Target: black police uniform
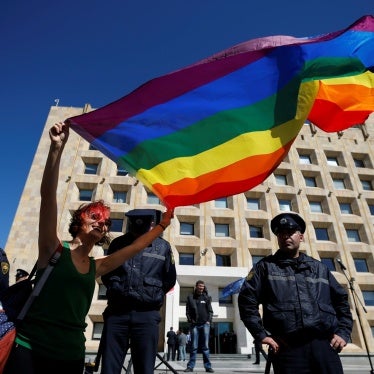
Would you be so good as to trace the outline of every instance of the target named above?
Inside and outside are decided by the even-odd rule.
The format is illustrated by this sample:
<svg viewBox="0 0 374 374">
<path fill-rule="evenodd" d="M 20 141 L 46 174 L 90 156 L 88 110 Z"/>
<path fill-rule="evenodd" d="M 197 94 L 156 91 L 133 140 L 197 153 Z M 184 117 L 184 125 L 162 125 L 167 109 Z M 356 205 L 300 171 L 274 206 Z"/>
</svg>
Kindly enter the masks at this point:
<svg viewBox="0 0 374 374">
<path fill-rule="evenodd" d="M 9 262 L 7 256 L 5 252 L 1 247 L 0 249 L 0 264 L 1 268 L 0 275 L 0 294 L 1 296 L 1 292 L 9 287 L 9 273 L 10 267 Z"/>
<path fill-rule="evenodd" d="M 159 334 L 159 323 L 161 319 L 159 311 L 164 301 L 165 294 L 176 284 L 176 270 L 170 244 L 165 240 L 159 237 L 154 240 L 150 246 L 112 272 L 102 277 L 103 282 L 107 288 L 108 305 L 104 313 L 104 326 L 101 343 L 102 359 L 102 374 L 117 374 L 121 372 L 122 366 L 131 340 L 131 355 L 134 367 L 134 372 L 140 374 L 153 374 L 154 370 Z M 133 233 L 135 226 L 143 232 L 149 229 L 151 221 L 157 221 L 157 211 L 153 210 L 136 209 L 125 214 L 129 219 L 129 232 L 113 240 L 108 250 L 108 255 L 133 242 L 136 237 Z"/>
<path fill-rule="evenodd" d="M 336 333 L 348 343 L 352 327 L 352 318 L 347 293 L 324 264 L 302 253 L 296 258 L 287 258 L 283 251 L 279 250 L 274 254 L 266 257 L 257 263 L 248 275 L 240 291 L 238 300 L 240 316 L 249 331 L 255 339 L 261 341 L 267 336 L 272 336 L 280 345 L 280 351 L 273 356 L 274 373 L 343 373 L 342 366 L 338 354 L 330 345 L 330 338 Z M 305 223 L 300 225 L 292 216 L 277 217 L 277 222 L 272 222 L 272 230 L 276 233 L 278 229 L 298 229 L 303 233 L 305 229 Z M 261 319 L 258 308 L 261 303 L 263 307 L 263 318 Z M 315 356 L 307 362 L 306 357 Z"/>
</svg>

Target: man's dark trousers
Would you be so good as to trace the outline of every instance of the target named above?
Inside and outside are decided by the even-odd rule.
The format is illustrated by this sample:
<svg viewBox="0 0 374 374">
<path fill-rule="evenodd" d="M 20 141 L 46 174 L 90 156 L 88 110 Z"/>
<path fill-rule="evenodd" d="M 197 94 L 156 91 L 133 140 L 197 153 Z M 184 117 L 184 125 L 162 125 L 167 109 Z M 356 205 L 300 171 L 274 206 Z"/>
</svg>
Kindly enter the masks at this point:
<svg viewBox="0 0 374 374">
<path fill-rule="evenodd" d="M 272 355 L 272 361 L 274 372 L 276 374 L 316 374 L 343 374 L 343 368 L 337 352 L 330 346 L 329 340 L 325 339 L 314 339 L 308 342 L 285 347 L 287 348 L 280 349 L 279 353 Z"/>
<path fill-rule="evenodd" d="M 103 354 L 107 359 L 102 362 L 107 364 L 102 367 L 101 374 L 117 374 L 121 372 L 125 358 L 125 352 L 127 352 L 131 340 L 131 347 L 135 348 L 131 350 L 134 372 L 140 374 L 154 374 L 155 361 L 157 353 L 157 348 L 155 350 L 150 347 L 157 347 L 159 337 L 159 324 L 161 319 L 159 311 L 131 311 L 127 313 L 117 315 L 115 314 L 106 316 L 106 322 L 105 326 L 108 338 L 103 345 Z M 148 344 L 149 340 L 152 340 L 154 344 Z"/>
</svg>

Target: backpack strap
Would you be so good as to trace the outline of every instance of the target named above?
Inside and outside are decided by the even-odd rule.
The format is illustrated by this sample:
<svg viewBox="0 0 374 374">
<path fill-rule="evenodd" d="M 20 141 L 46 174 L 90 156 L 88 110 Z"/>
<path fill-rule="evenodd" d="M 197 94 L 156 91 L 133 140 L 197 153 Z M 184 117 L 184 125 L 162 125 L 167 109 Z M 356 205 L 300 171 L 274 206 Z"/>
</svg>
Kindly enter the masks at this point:
<svg viewBox="0 0 374 374">
<path fill-rule="evenodd" d="M 39 295 L 41 290 L 53 269 L 61 255 L 63 248 L 60 242 L 59 245 L 50 259 L 47 267 L 39 280 L 35 285 L 30 295 L 18 316 L 17 321 L 23 320 L 32 303 L 34 302 L 35 298 Z M 37 262 L 30 274 L 29 279 L 31 280 L 32 275 L 36 272 L 37 266 Z"/>
</svg>

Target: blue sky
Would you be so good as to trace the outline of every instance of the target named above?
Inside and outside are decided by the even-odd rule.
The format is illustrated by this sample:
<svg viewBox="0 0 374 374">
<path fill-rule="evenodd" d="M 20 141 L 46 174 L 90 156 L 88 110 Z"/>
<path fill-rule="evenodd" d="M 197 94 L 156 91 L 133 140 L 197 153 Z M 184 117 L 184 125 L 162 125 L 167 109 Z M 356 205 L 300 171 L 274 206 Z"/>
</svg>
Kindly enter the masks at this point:
<svg viewBox="0 0 374 374">
<path fill-rule="evenodd" d="M 5 0 L 0 2 L 0 127 L 1 131 L 0 144 L 1 168 L 3 179 L 0 186 L 0 247 L 4 248 L 24 186 L 50 107 L 59 99 L 59 106 L 83 107 L 87 102 L 96 109 L 127 94 L 148 80 L 180 68 L 234 45 L 253 38 L 280 34 L 300 37 L 317 35 L 346 28 L 363 15 L 372 14 L 374 9 L 373 0 L 318 0 L 310 1 L 290 0 L 286 1 L 222 0 L 104 0 L 66 0 L 62 1 L 44 0 Z"/>
</svg>

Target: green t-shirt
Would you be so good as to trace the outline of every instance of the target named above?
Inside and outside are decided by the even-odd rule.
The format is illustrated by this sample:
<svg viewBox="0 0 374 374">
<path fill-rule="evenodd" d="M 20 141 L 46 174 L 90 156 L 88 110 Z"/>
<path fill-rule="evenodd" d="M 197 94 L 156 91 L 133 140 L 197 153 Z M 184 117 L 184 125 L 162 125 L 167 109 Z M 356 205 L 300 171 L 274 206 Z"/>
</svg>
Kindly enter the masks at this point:
<svg viewBox="0 0 374 374">
<path fill-rule="evenodd" d="M 90 257 L 90 266 L 88 274 L 82 274 L 77 271 L 72 261 L 69 244 L 64 242 L 62 253 L 55 267 L 50 274 L 39 295 L 34 301 L 21 325 L 17 327 L 17 335 L 16 342 L 23 346 L 33 350 L 40 355 L 50 358 L 62 360 L 77 360 L 85 357 L 85 341 L 84 332 L 86 327 L 85 318 L 89 310 L 93 295 L 95 284 L 95 275 L 96 271 L 94 258 Z M 45 269 L 37 271 L 37 280 L 41 276 Z"/>
</svg>

